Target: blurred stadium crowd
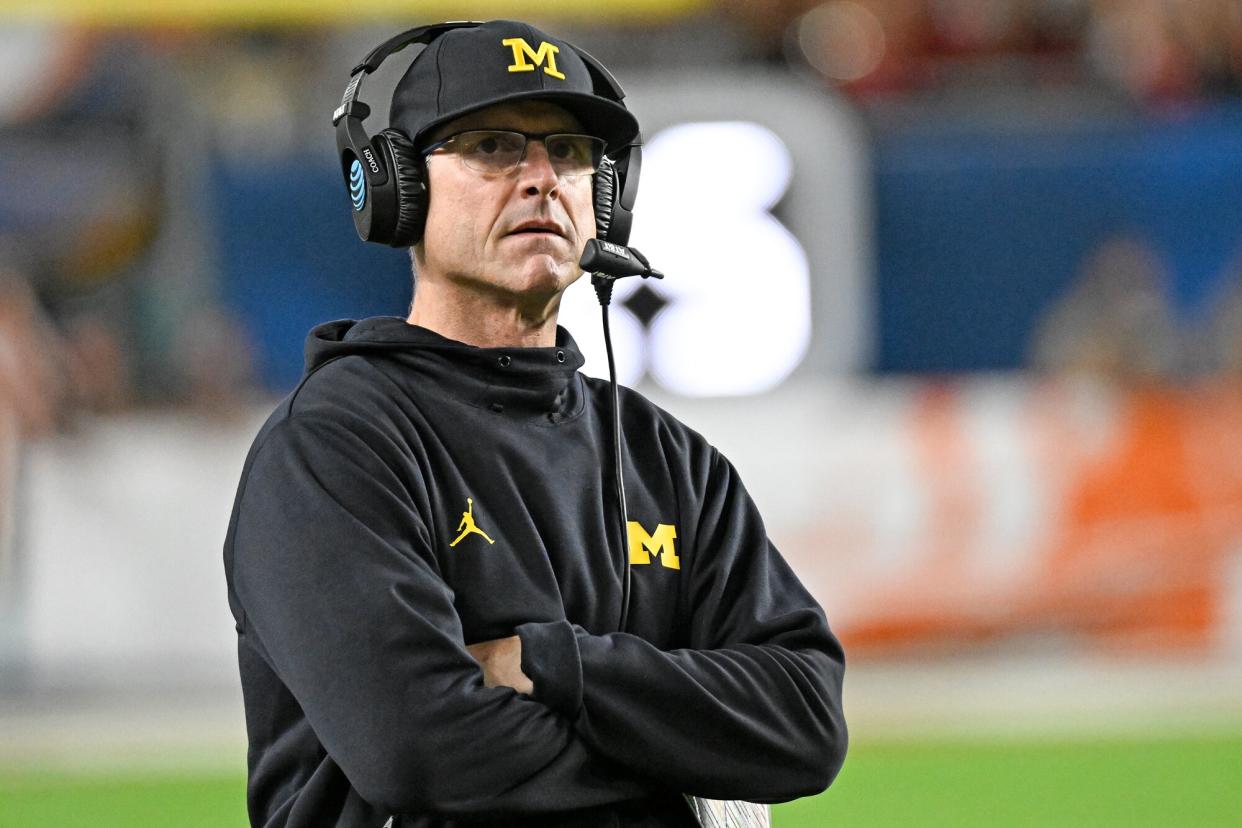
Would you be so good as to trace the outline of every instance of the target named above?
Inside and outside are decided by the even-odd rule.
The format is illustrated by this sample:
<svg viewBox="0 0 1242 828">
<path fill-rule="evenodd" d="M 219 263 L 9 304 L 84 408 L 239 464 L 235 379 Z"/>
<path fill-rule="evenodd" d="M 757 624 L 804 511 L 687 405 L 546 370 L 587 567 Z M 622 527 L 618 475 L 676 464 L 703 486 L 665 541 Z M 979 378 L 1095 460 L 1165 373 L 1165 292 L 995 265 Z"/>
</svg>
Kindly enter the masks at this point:
<svg viewBox="0 0 1242 828">
<path fill-rule="evenodd" d="M 1242 9 L 1229 0 L 861 0 L 818 4 L 796 0 L 735 1 L 722 4 L 757 36 L 771 56 L 796 54 L 850 94 L 865 98 L 889 94 L 934 94 L 950 86 L 1094 84 L 1108 85 L 1133 100 L 1147 105 L 1184 104 L 1239 93 L 1242 74 Z"/>
</svg>

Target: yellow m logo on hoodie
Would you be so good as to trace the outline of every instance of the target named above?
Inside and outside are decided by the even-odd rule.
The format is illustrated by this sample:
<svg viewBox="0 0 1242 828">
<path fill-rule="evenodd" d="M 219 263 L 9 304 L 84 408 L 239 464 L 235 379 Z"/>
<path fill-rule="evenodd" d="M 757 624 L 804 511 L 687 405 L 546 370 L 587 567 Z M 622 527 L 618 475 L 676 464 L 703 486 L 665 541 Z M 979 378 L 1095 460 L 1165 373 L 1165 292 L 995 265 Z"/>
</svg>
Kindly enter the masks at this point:
<svg viewBox="0 0 1242 828">
<path fill-rule="evenodd" d="M 628 532 L 629 560 L 631 565 L 642 564 L 651 564 L 651 555 L 657 555 L 662 565 L 667 568 L 680 569 L 680 560 L 675 551 L 674 540 L 677 536 L 675 525 L 658 524 L 654 533 L 650 534 L 636 521 L 628 521 Z"/>
</svg>

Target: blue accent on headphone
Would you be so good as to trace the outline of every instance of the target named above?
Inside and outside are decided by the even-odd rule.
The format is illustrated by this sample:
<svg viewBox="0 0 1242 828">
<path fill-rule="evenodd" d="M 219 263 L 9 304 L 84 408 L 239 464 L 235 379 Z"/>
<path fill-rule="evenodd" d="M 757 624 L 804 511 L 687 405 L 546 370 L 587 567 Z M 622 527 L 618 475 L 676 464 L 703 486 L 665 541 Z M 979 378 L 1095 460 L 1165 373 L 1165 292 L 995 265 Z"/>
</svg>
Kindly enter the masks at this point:
<svg viewBox="0 0 1242 828">
<path fill-rule="evenodd" d="M 366 187 L 364 174 L 362 166 L 358 160 L 354 159 L 350 168 L 350 177 L 349 184 L 350 194 L 354 209 L 359 212 L 363 210 L 366 199 Z"/>
</svg>

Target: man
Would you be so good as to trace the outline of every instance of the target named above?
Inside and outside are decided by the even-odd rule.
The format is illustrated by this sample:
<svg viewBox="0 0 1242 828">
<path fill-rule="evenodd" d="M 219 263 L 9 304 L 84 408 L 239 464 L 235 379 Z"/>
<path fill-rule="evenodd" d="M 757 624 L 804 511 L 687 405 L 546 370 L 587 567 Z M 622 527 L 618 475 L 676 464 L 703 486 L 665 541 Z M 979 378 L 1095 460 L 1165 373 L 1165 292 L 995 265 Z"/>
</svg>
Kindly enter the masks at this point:
<svg viewBox="0 0 1242 828">
<path fill-rule="evenodd" d="M 252 823 L 264 825 L 386 825 L 693 826 L 684 795 L 777 802 L 827 787 L 843 762 L 846 737 L 840 702 L 843 656 L 819 608 L 769 542 L 762 521 L 732 466 L 700 436 L 628 388 L 622 396 L 632 589 L 627 629 L 617 631 L 623 588 L 610 474 L 608 384 L 579 374 L 583 359 L 569 333 L 555 324 L 562 293 L 581 276 L 577 261 L 595 231 L 590 148 L 623 146 L 637 137 L 637 125 L 621 105 L 554 85 L 548 72 L 511 73 L 518 37 L 557 56 L 557 73 L 582 91 L 586 69 L 570 45 L 513 20 L 444 32 L 416 58 L 395 92 L 392 120 L 418 151 L 430 195 L 421 239 L 413 248 L 417 284 L 409 316 L 323 324 L 308 339 L 306 376 L 261 429 L 244 467 L 225 550 L 250 742 L 248 802 Z"/>
</svg>

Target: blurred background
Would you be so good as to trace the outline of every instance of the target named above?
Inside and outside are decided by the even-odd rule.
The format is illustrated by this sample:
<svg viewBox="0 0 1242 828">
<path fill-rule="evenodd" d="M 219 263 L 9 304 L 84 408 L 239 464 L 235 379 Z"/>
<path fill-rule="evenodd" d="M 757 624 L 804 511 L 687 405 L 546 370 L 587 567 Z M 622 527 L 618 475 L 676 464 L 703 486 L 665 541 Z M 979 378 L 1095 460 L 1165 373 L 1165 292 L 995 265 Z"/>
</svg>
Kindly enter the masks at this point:
<svg viewBox="0 0 1242 828">
<path fill-rule="evenodd" d="M 407 255 L 356 240 L 329 123 L 354 63 L 398 30 L 437 20 L 520 16 L 589 50 L 615 72 L 644 128 L 646 148 L 633 242 L 669 277 L 661 283 L 619 284 L 612 317 L 621 375 L 716 443 L 739 466 L 778 546 L 819 598 L 848 651 L 846 706 L 853 740 L 845 771 L 826 795 L 775 809 L 777 825 L 1242 825 L 1242 3 L 1230 0 L 602 0 L 447 2 L 296 3 L 19 1 L 0 5 L 0 825 L 244 825 L 245 736 L 220 550 L 243 457 L 262 420 L 299 379 L 305 331 L 331 318 L 405 314 L 411 294 Z M 588 355 L 587 373 L 607 376 L 594 296 L 583 281 L 567 294 L 561 318 Z M 387 97 L 411 55 L 400 52 L 364 85 L 372 133 L 386 125 Z"/>
</svg>

